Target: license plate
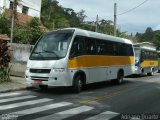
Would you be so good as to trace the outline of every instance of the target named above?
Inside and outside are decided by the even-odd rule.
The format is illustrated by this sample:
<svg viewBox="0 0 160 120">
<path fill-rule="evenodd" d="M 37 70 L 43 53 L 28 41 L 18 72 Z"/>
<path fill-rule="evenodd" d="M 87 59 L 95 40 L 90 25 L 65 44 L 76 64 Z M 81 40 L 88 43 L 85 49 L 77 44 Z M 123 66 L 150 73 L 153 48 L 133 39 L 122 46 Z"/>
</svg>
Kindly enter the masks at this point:
<svg viewBox="0 0 160 120">
<path fill-rule="evenodd" d="M 40 85 L 42 84 L 42 81 L 40 80 L 35 80 L 35 85 L 39 86 Z"/>
</svg>

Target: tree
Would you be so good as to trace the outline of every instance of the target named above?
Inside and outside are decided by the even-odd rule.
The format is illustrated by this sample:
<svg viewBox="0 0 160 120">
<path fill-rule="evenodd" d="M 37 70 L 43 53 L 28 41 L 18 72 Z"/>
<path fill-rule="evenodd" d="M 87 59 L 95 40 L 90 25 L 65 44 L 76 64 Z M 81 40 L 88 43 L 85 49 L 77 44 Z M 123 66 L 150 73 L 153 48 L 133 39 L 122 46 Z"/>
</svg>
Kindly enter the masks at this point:
<svg viewBox="0 0 160 120">
<path fill-rule="evenodd" d="M 18 43 L 27 44 L 35 44 L 38 39 L 44 32 L 40 27 L 41 24 L 38 18 L 34 18 L 25 26 L 16 26 L 14 29 L 14 42 Z"/>
<path fill-rule="evenodd" d="M 40 27 L 41 23 L 39 19 L 39 18 L 34 17 L 27 25 L 27 30 L 30 38 L 29 43 L 31 44 L 35 44 L 36 42 L 39 38 L 45 31 L 43 31 Z"/>
<path fill-rule="evenodd" d="M 100 32 L 106 34 L 113 35 L 114 26 L 113 25 L 113 21 L 109 20 L 108 20 L 103 19 L 99 21 L 99 28 L 98 32 Z"/>
<path fill-rule="evenodd" d="M 10 22 L 9 18 L 5 17 L 4 13 L 3 15 L 2 13 L 0 16 L 0 34 L 5 34 L 9 35 L 10 33 Z"/>
<path fill-rule="evenodd" d="M 144 40 L 151 42 L 153 42 L 154 34 L 154 33 L 151 27 L 148 27 L 145 32 L 144 35 Z"/>
<path fill-rule="evenodd" d="M 140 42 L 149 42 L 153 43 L 154 42 L 154 38 L 155 34 L 151 27 L 147 27 L 145 31 L 145 33 L 136 33 L 136 38 L 138 38 Z"/>
<path fill-rule="evenodd" d="M 154 43 L 158 51 L 160 50 L 160 30 L 159 30 L 157 31 L 156 31 L 155 36 L 154 40 L 155 39 Z"/>
<path fill-rule="evenodd" d="M 58 28 L 63 28 L 71 26 L 69 25 L 69 21 L 65 18 L 58 18 L 60 19 L 56 19 L 54 23 L 54 25 Z"/>
<path fill-rule="evenodd" d="M 87 17 L 85 14 L 85 10 L 81 10 L 81 11 L 77 13 L 77 17 L 78 17 L 80 22 L 83 23 L 85 18 Z"/>
<path fill-rule="evenodd" d="M 44 25 L 45 26 L 50 29 L 54 28 L 52 27 L 57 28 L 74 27 L 80 27 L 84 26 L 81 24 L 83 23 L 85 18 L 86 18 L 85 11 L 83 10 L 79 11 L 81 12 L 76 13 L 73 9 L 69 8 L 64 8 L 61 6 L 57 4 L 59 3 L 55 0 L 54 1 L 52 0 L 42 0 L 42 5 L 41 16 L 41 20 Z"/>
</svg>

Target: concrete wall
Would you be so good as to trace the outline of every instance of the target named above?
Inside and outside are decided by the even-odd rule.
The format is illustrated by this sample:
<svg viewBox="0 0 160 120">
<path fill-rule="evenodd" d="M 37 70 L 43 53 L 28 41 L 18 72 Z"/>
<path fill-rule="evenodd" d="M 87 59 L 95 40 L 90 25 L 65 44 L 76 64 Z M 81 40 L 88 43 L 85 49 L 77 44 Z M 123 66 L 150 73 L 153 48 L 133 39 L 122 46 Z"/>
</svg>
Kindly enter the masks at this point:
<svg viewBox="0 0 160 120">
<path fill-rule="evenodd" d="M 19 61 L 23 62 L 27 62 L 28 59 L 31 51 L 31 47 L 34 47 L 30 45 L 22 44 L 10 43 L 9 46 L 11 47 L 12 53 L 12 58 L 13 56 L 12 61 L 17 61 L 15 62 Z"/>
<path fill-rule="evenodd" d="M 12 59 L 10 63 L 11 67 L 11 75 L 24 77 L 25 70 L 26 68 L 26 64 L 30 54 L 31 50 L 31 48 L 34 46 L 22 44 L 9 43 L 9 44 L 11 51 Z"/>
</svg>

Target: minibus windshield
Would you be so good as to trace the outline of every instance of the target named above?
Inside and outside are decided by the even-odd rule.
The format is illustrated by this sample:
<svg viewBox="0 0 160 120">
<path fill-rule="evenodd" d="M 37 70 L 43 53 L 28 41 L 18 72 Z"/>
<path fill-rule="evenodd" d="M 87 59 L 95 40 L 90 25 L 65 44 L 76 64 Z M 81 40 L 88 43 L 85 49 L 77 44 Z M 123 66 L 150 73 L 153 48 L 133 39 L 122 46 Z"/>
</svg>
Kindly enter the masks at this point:
<svg viewBox="0 0 160 120">
<path fill-rule="evenodd" d="M 134 49 L 135 53 L 135 57 L 138 58 L 140 58 L 141 53 L 140 49 Z"/>
<path fill-rule="evenodd" d="M 60 31 L 62 32 L 57 31 L 59 32 L 55 31 L 57 32 L 51 32 L 47 34 L 46 34 L 40 38 L 38 42 L 35 46 L 31 54 L 29 59 L 32 60 L 57 60 L 65 57 L 67 53 L 68 47 L 72 37 L 73 33 L 74 32 L 64 32 Z"/>
</svg>

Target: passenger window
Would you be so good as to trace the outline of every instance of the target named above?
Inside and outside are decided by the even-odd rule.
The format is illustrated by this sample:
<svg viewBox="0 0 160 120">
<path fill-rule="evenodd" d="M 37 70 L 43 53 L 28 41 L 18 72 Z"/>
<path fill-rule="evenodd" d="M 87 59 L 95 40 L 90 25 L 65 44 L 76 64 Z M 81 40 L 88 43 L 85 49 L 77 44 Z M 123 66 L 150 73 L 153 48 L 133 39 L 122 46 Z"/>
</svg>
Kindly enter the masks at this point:
<svg viewBox="0 0 160 120">
<path fill-rule="evenodd" d="M 71 56 L 76 56 L 83 55 L 85 52 L 84 41 L 84 37 L 80 36 L 76 36 L 73 42 L 70 53 Z"/>
<path fill-rule="evenodd" d="M 116 55 L 114 56 L 118 55 L 118 43 L 114 42 L 113 45 L 113 55 Z"/>
<path fill-rule="evenodd" d="M 126 54 L 126 45 L 122 43 L 119 43 L 119 55 L 122 56 L 126 56 L 127 52 Z"/>
<path fill-rule="evenodd" d="M 105 41 L 101 40 L 97 40 L 96 42 L 97 46 L 97 51 L 98 55 L 105 55 L 106 53 L 106 46 Z"/>
<path fill-rule="evenodd" d="M 107 55 L 114 55 L 113 50 L 114 50 L 113 45 L 113 43 L 109 41 L 108 41 L 106 45 L 107 49 Z"/>
<path fill-rule="evenodd" d="M 85 38 L 86 40 L 85 44 L 86 42 L 86 53 L 90 55 L 96 54 L 96 52 L 95 39 L 93 38 Z"/>
<path fill-rule="evenodd" d="M 142 59 L 146 59 L 147 55 L 143 50 L 141 55 L 142 57 Z"/>
<path fill-rule="evenodd" d="M 134 55 L 132 45 L 126 45 L 126 52 L 127 56 L 133 56 Z"/>
</svg>

